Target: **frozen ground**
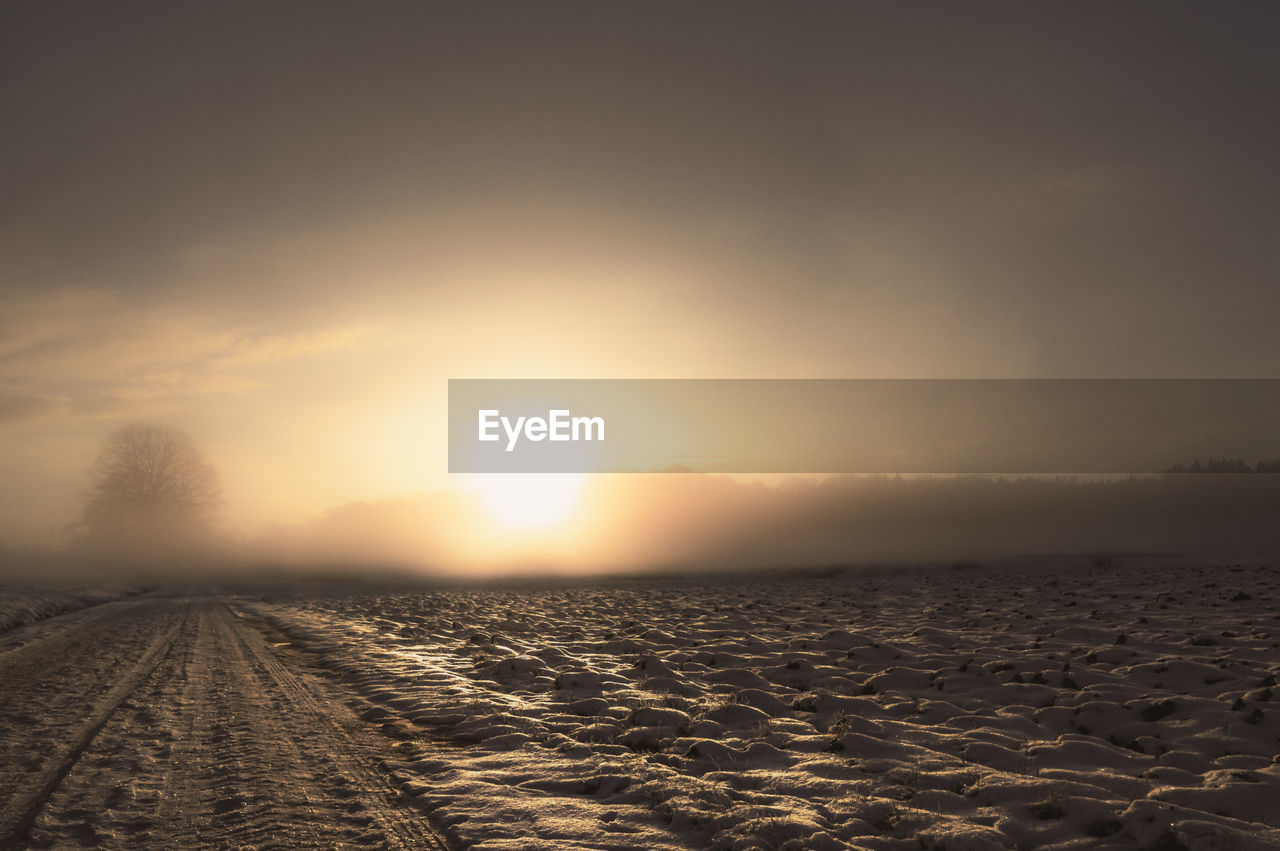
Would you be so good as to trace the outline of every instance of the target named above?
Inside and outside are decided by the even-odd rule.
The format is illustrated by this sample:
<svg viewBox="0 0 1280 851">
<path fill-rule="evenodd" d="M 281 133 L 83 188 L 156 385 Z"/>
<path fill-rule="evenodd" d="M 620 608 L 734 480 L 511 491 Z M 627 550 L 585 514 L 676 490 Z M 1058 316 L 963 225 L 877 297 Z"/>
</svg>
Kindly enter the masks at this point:
<svg viewBox="0 0 1280 851">
<path fill-rule="evenodd" d="M 0 634 L 39 620 L 138 593 L 142 590 L 133 586 L 118 584 L 99 584 L 62 587 L 33 588 L 22 586 L 0 586 Z"/>
<path fill-rule="evenodd" d="M 403 794 L 434 813 L 456 845 L 489 848 L 1047 848 L 1280 849 L 1280 570 L 1270 566 L 1143 567 L 1085 563 L 1039 569 L 963 567 L 773 581 L 663 582 L 402 594 L 339 592 L 244 601 L 329 665 L 364 702 L 363 718 L 404 743 L 401 759 L 389 765 Z"/>
<path fill-rule="evenodd" d="M 345 705 L 342 693 L 329 689 L 288 654 L 269 627 L 227 607 L 215 594 L 175 590 L 153 592 L 49 617 L 0 636 L 0 847 L 191 848 L 444 848 L 428 817 L 401 801 L 378 762 L 394 753 L 388 740 L 361 724 Z"/>
<path fill-rule="evenodd" d="M 1163 566 L 1059 561 L 1042 565 L 883 570 L 825 578 L 636 581 L 396 592 L 370 586 L 155 590 L 61 613 L 24 602 L 24 617 L 50 615 L 0 633 L 0 847 L 321 847 L 542 849 L 988 849 L 1001 848 L 1280 849 L 1280 569 L 1266 565 Z"/>
</svg>

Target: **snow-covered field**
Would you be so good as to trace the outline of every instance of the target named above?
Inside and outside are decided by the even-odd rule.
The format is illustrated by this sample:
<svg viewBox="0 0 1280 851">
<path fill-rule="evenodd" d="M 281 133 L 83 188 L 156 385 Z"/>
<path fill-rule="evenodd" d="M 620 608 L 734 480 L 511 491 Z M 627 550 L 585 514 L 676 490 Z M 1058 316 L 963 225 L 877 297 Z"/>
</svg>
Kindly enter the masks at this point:
<svg viewBox="0 0 1280 851">
<path fill-rule="evenodd" d="M 141 589 L 133 586 L 115 583 L 56 587 L 0 586 L 0 633 L 40 620 L 139 593 Z"/>
<path fill-rule="evenodd" d="M 491 848 L 1093 848 L 1280 848 L 1280 569 L 1266 565 L 1144 566 L 1081 561 L 1037 569 L 1000 566 L 885 570 L 827 578 L 678 580 L 386 594 L 351 590 L 261 597 L 249 604 L 282 628 L 295 644 L 320 654 L 368 704 L 364 717 L 405 742 L 395 771 L 403 792 L 434 812 L 458 845 Z"/>
</svg>

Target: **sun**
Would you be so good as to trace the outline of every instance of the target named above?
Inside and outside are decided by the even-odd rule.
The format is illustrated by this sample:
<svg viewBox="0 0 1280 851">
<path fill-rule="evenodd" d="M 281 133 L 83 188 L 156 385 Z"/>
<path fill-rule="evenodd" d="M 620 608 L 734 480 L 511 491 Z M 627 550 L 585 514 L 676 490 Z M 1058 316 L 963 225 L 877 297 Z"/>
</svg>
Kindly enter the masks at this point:
<svg viewBox="0 0 1280 851">
<path fill-rule="evenodd" d="M 473 476 L 470 485 L 478 493 L 495 520 L 507 528 L 524 530 L 545 529 L 566 520 L 576 508 L 585 477 L 581 474 L 486 474 Z"/>
</svg>

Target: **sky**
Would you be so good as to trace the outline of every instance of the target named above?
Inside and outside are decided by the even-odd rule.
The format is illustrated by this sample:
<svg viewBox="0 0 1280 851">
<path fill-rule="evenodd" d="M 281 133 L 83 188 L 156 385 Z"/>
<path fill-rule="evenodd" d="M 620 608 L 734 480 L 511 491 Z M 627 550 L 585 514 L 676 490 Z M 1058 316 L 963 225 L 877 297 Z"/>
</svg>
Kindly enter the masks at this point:
<svg viewBox="0 0 1280 851">
<path fill-rule="evenodd" d="M 267 523 L 302 524 L 341 506 L 469 487 L 446 474 L 445 381 L 455 377 L 1276 377 L 1280 192 L 1278 7 L 1270 3 L 644 3 L 0 2 L 0 21 L 0 542 L 27 546 L 52 542 L 75 514 L 98 443 L 115 427 L 134 420 L 172 423 L 191 433 L 222 472 L 229 528 L 250 535 Z"/>
</svg>

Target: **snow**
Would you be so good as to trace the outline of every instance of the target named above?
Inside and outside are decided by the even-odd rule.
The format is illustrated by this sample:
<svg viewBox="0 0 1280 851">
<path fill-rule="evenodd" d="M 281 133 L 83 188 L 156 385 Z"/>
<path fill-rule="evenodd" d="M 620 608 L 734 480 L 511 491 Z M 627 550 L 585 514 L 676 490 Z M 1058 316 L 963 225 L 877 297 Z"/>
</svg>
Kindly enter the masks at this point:
<svg viewBox="0 0 1280 851">
<path fill-rule="evenodd" d="M 139 593 L 141 589 L 131 586 L 119 584 L 98 584 L 61 587 L 42 587 L 18 586 L 0 587 L 0 633 L 41 620 Z"/>
<path fill-rule="evenodd" d="M 1280 570 L 1268 565 L 1091 565 L 1085 562 L 1041 568 L 1011 566 L 889 569 L 825 578 L 636 581 L 504 589 L 495 586 L 389 593 L 360 590 L 261 595 L 244 603 L 272 620 L 299 646 L 319 655 L 365 702 L 365 718 L 412 745 L 392 768 L 404 795 L 434 813 L 456 843 L 475 848 L 987 848 L 1280 847 L 1280 694 Z"/>
</svg>

